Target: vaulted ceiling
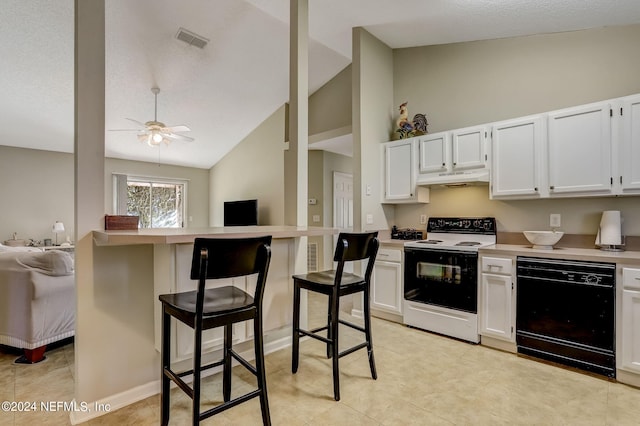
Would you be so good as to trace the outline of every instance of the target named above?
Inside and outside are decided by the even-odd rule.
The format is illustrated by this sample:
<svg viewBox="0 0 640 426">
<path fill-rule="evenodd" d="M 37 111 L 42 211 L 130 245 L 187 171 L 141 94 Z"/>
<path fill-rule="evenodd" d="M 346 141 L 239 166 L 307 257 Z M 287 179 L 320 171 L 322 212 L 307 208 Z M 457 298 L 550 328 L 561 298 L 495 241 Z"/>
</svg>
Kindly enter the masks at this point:
<svg viewBox="0 0 640 426">
<path fill-rule="evenodd" d="M 162 163 L 210 168 L 288 99 L 288 28 L 289 0 L 106 0 L 106 156 L 152 162 L 158 161 L 158 150 L 137 141 L 136 132 L 115 132 L 111 129 L 135 129 L 127 117 L 143 122 L 153 119 L 155 101 L 150 87 L 160 87 L 157 112 L 159 120 L 171 125 L 185 124 L 193 130 L 187 134 L 195 138 L 192 143 L 175 142 L 162 149 Z M 640 23 L 640 0 L 309 0 L 310 26 L 310 92 L 315 91 L 351 62 L 351 28 L 361 26 L 393 48 L 399 48 Z M 73 151 L 73 46 L 74 0 L 0 0 L 0 144 L 64 152 Z M 175 38 L 181 27 L 210 40 L 202 50 Z"/>
</svg>

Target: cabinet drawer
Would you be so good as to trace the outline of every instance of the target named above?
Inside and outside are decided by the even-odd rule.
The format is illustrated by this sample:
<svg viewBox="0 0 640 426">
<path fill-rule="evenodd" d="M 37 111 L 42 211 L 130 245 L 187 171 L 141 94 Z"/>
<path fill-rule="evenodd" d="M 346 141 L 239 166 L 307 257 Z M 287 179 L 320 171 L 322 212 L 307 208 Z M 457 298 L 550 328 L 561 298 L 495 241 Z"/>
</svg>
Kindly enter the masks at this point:
<svg viewBox="0 0 640 426">
<path fill-rule="evenodd" d="M 506 274 L 511 275 L 512 273 L 513 264 L 512 259 L 508 258 L 482 257 L 482 272 L 488 272 L 498 274 Z"/>
<path fill-rule="evenodd" d="M 377 260 L 389 261 L 394 262 L 401 262 L 402 258 L 402 251 L 397 249 L 391 249 L 379 248 L 377 255 Z"/>
<path fill-rule="evenodd" d="M 640 290 L 640 269 L 630 268 L 623 268 L 622 274 L 623 276 L 623 288 L 628 289 Z"/>
</svg>

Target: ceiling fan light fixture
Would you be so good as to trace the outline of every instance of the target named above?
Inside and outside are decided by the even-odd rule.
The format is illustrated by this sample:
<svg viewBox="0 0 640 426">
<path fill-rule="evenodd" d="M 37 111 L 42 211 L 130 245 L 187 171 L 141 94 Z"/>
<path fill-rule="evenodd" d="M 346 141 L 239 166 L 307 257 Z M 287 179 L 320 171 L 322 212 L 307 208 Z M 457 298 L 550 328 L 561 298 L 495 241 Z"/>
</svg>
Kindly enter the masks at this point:
<svg viewBox="0 0 640 426">
<path fill-rule="evenodd" d="M 156 144 L 158 144 L 163 141 L 163 136 L 159 133 L 161 132 L 153 131 L 151 137 L 152 141 Z"/>
</svg>

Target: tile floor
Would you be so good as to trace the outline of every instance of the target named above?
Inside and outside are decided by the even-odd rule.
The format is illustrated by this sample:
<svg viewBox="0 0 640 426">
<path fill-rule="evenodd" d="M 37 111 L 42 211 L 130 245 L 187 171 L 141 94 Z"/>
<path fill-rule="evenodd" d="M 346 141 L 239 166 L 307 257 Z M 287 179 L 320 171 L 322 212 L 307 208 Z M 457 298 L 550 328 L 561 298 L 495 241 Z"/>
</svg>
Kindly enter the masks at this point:
<svg viewBox="0 0 640 426">
<path fill-rule="evenodd" d="M 276 425 L 592 425 L 640 425 L 640 390 L 624 385 L 480 346 L 466 343 L 374 318 L 374 348 L 379 380 L 371 380 L 365 351 L 359 351 L 341 359 L 341 402 L 333 401 L 330 362 L 324 356 L 324 346 L 313 339 L 301 343 L 300 369 L 295 376 L 290 371 L 291 356 L 289 348 L 267 355 L 268 389 L 272 423 Z M 47 362 L 30 366 L 12 364 L 15 355 L 0 351 L 0 401 L 49 400 L 71 401 L 73 397 L 73 344 L 49 352 Z M 159 396 L 154 396 L 85 423 L 89 425 L 157 425 L 159 421 Z M 261 425 L 259 401 L 255 399 L 202 422 L 213 425 Z M 0 411 L 0 425 L 69 425 L 68 412 L 12 414 Z M 171 424 L 182 425 L 190 424 L 190 400 L 175 388 L 172 394 Z M 206 379 L 204 395 L 210 399 L 204 406 L 221 401 L 221 380 L 218 374 Z M 243 392 L 255 383 L 253 377 L 238 366 L 234 371 L 234 396 Z M 356 339 L 357 333 L 348 329 L 340 336 L 347 342 Z M 310 323 L 321 322 L 326 308 L 320 307 Z"/>
</svg>

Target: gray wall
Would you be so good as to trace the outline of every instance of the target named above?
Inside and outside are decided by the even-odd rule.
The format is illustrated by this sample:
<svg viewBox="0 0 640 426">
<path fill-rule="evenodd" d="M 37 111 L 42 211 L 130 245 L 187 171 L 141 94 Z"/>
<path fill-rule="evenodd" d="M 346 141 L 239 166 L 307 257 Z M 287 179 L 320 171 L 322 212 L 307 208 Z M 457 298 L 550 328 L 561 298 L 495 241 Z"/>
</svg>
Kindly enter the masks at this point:
<svg viewBox="0 0 640 426">
<path fill-rule="evenodd" d="M 640 25 L 634 25 L 545 35 L 394 50 L 394 105 L 409 101 L 409 117 L 418 112 L 427 114 L 430 133 L 557 109 L 631 94 L 640 93 L 640 48 Z M 562 230 L 577 234 L 595 234 L 601 211 L 610 209 L 620 210 L 625 218 L 625 232 L 629 235 L 640 235 L 640 222 L 632 220 L 640 214 L 640 197 L 515 201 L 489 201 L 487 186 L 432 190 L 430 204 L 395 206 L 395 215 L 388 225 L 423 228 L 419 223 L 419 215 L 483 216 L 489 215 L 497 217 L 499 230 L 515 232 L 530 229 L 549 229 L 549 213 L 562 213 Z"/>
<path fill-rule="evenodd" d="M 394 105 L 408 101 L 410 118 L 416 113 L 425 113 L 428 117 L 430 133 L 542 112 L 640 92 L 640 50 L 637 45 L 640 40 L 640 25 L 633 25 L 571 32 L 412 48 L 394 50 Z"/>
<path fill-rule="evenodd" d="M 15 231 L 20 239 L 42 240 L 46 238 L 56 239 L 51 231 L 53 223 L 59 219 L 65 226 L 65 233 L 58 236 L 60 242 L 68 236 L 74 241 L 74 175 L 73 154 L 0 146 L 0 197 L 2 208 L 2 219 L 0 223 L 0 242 L 10 238 Z"/>
<path fill-rule="evenodd" d="M 258 198 L 260 225 L 284 225 L 284 170 L 285 106 L 282 106 L 268 118 L 230 152 L 211 168 L 209 174 L 210 199 L 209 204 L 209 225 L 214 226 L 222 226 L 224 222 L 223 217 L 223 201 Z"/>
<path fill-rule="evenodd" d="M 10 238 L 13 232 L 17 232 L 20 239 L 42 240 L 46 238 L 56 239 L 51 230 L 53 224 L 57 219 L 65 224 L 65 232 L 58 235 L 59 243 L 69 236 L 74 242 L 74 165 L 73 154 L 48 151 L 0 146 L 0 198 L 3 208 L 2 221 L 0 221 L 0 243 Z M 209 201 L 208 170 L 150 163 L 106 158 L 105 163 L 105 213 L 112 214 L 112 181 L 111 176 L 113 172 L 152 177 L 166 177 L 188 180 L 188 198 L 187 215 L 192 217 L 193 221 L 186 223 L 188 227 L 208 227 L 208 207 Z"/>
</svg>

